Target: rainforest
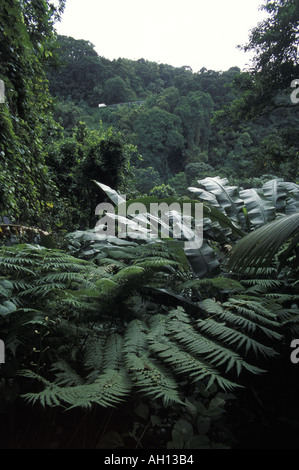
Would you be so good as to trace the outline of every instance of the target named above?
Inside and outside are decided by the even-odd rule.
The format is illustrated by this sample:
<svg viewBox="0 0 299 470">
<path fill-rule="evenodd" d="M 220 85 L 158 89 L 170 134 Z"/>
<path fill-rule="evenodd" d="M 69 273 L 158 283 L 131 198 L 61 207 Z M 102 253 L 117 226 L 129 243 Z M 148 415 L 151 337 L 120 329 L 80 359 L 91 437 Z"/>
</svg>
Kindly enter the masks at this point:
<svg viewBox="0 0 299 470">
<path fill-rule="evenodd" d="M 299 367 L 298 360 L 299 326 L 299 131 L 297 88 L 299 81 L 298 38 L 299 8 L 297 0 L 264 0 L 262 7 L 269 16 L 251 31 L 243 51 L 253 53 L 251 67 L 244 71 L 236 66 L 224 71 L 172 66 L 142 59 L 108 59 L 98 54 L 91 42 L 57 34 L 55 26 L 65 11 L 65 0 L 2 0 L 0 15 L 0 161 L 0 449 L 109 449 L 107 456 L 126 450 L 158 449 L 176 453 L 207 449 L 297 449 L 299 440 Z M 202 210 L 201 244 L 191 243 L 198 221 L 198 205 Z M 153 217 L 152 206 L 165 208 Z M 113 220 L 115 230 L 110 231 L 108 220 Z M 181 216 L 188 205 L 188 217 Z"/>
</svg>

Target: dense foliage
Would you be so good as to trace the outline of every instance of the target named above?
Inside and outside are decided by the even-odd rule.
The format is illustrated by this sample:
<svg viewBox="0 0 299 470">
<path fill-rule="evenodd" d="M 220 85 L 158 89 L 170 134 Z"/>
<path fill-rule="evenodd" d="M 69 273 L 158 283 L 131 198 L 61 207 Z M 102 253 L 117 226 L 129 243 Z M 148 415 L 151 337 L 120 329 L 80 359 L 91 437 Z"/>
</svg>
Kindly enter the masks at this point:
<svg viewBox="0 0 299 470">
<path fill-rule="evenodd" d="M 4 39 L 0 49 L 0 79 L 5 83 L 5 103 L 0 103 L 0 339 L 5 343 L 5 363 L 0 364 L 0 447 L 48 447 L 197 449 L 255 447 L 292 447 L 299 421 L 296 403 L 299 387 L 295 366 L 290 359 L 290 343 L 299 334 L 298 283 L 299 210 L 297 108 L 286 95 L 286 90 L 297 71 L 298 2 L 290 0 L 266 1 L 264 7 L 270 17 L 253 29 L 245 50 L 256 51 L 252 69 L 243 73 L 236 66 L 226 71 L 201 70 L 195 73 L 188 67 L 177 68 L 144 60 L 109 60 L 99 56 L 90 42 L 56 35 L 54 25 L 64 10 L 64 1 L 4 0 L 0 13 L 0 30 Z M 105 213 L 116 223 L 116 232 L 103 234 L 98 203 L 110 203 L 114 215 Z M 196 226 L 196 207 L 201 204 L 203 211 L 202 246 L 188 245 Z M 170 230 L 161 214 L 156 215 L 157 235 L 150 238 L 154 226 L 150 204 L 168 204 Z M 188 231 L 181 216 L 186 203 L 191 207 Z M 142 206 L 137 218 L 123 208 Z M 117 230 L 125 224 L 125 235 Z"/>
<path fill-rule="evenodd" d="M 63 7 L 63 2 L 59 1 L 59 8 L 55 8 L 50 2 L 28 1 L 21 2 L 12 0 L 2 2 L 0 14 L 1 47 L 0 54 L 0 77 L 5 85 L 5 104 L 0 105 L 0 122 L 1 138 L 0 159 L 1 171 L 0 208 L 1 214 L 8 215 L 12 218 L 36 223 L 47 208 L 46 204 L 52 200 L 53 187 L 49 179 L 45 161 L 47 153 L 46 143 L 51 144 L 49 137 L 57 132 L 57 126 L 49 113 L 51 103 L 45 71 L 45 64 L 51 59 L 54 43 L 53 22 Z"/>
<path fill-rule="evenodd" d="M 265 180 L 262 175 L 272 175 L 295 181 L 298 175 L 297 155 L 298 140 L 295 128 L 298 119 L 296 106 L 290 102 L 291 88 L 286 98 L 286 106 L 272 109 L 268 117 L 259 117 L 253 121 L 247 121 L 245 100 L 255 81 L 257 72 L 243 73 L 237 68 L 217 72 L 203 68 L 198 72 L 193 72 L 189 67 L 176 68 L 143 60 L 133 61 L 122 59 L 111 61 L 97 55 L 92 44 L 60 36 L 58 40 L 62 51 L 63 65 L 60 71 L 49 71 L 51 94 L 56 97 L 55 117 L 71 133 L 79 119 L 84 120 L 90 129 L 97 129 L 100 122 L 106 127 L 111 126 L 125 134 L 136 146 L 143 159 L 132 165 L 133 175 L 127 182 L 126 192 L 141 195 L 159 184 L 169 184 L 179 196 L 182 190 L 180 182 L 186 177 L 189 184 L 198 177 L 219 175 L 246 187 L 262 185 Z M 151 180 L 153 170 L 157 172 L 150 188 L 145 191 L 139 183 L 141 170 L 143 178 Z M 250 95 L 248 99 L 249 107 L 255 98 Z M 98 108 L 101 102 L 109 106 Z M 269 82 L 269 76 L 264 76 L 265 83 Z M 90 83 L 90 76 L 98 83 Z M 269 86 L 267 93 L 275 93 Z M 68 87 L 63 89 L 63 83 L 68 83 Z M 284 80 L 289 80 L 289 74 Z"/>
</svg>

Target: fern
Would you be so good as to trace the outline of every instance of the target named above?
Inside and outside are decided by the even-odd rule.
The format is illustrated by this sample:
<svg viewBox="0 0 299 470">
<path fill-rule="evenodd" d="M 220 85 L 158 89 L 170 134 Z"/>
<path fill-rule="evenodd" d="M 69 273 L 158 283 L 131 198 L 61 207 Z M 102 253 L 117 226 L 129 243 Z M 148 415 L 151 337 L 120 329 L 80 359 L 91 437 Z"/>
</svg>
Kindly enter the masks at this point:
<svg viewBox="0 0 299 470">
<path fill-rule="evenodd" d="M 125 362 L 134 383 L 136 387 L 142 391 L 147 395 L 157 398 L 161 397 L 166 405 L 169 401 L 180 402 L 179 395 L 176 389 L 177 385 L 170 373 L 152 358 L 150 358 L 150 352 L 148 348 L 148 344 L 147 337 L 148 329 L 144 322 L 133 320 L 128 326 L 125 336 Z"/>
<path fill-rule="evenodd" d="M 238 353 L 222 344 L 215 342 L 216 336 L 210 337 L 205 336 L 198 326 L 200 327 L 200 323 L 199 319 L 192 328 L 190 323 L 182 323 L 180 319 L 176 321 L 171 323 L 171 330 L 173 334 L 173 337 L 185 346 L 189 352 L 198 356 L 204 357 L 206 361 L 212 364 L 213 366 L 218 367 L 226 364 L 226 373 L 235 367 L 238 376 L 243 368 L 249 370 L 253 373 L 260 373 L 261 369 L 256 368 L 245 361 Z M 181 325 L 178 331 L 177 328 L 179 324 Z M 183 328 L 185 324 L 187 327 Z"/>
<path fill-rule="evenodd" d="M 117 369 L 121 367 L 123 363 L 123 337 L 116 333 L 113 333 L 107 340 L 105 346 L 105 350 L 103 360 L 103 370 Z"/>
<path fill-rule="evenodd" d="M 146 355 L 140 356 L 134 353 L 128 353 L 125 358 L 127 367 L 130 373 L 133 382 L 137 389 L 145 395 L 157 399 L 162 398 L 165 405 L 169 404 L 171 402 L 182 403 L 179 397 L 179 394 L 177 390 L 177 383 L 167 369 L 162 367 L 161 364 Z"/>
<path fill-rule="evenodd" d="M 91 338 L 88 338 L 84 348 L 84 357 L 83 361 L 84 367 L 88 372 L 89 370 L 91 374 L 95 372 L 98 373 L 102 369 L 103 365 L 103 357 L 104 353 L 103 342 L 105 341 L 100 341 L 94 333 Z"/>
<path fill-rule="evenodd" d="M 182 374 L 187 375 L 194 381 L 206 381 L 207 387 L 208 388 L 215 382 L 225 390 L 228 389 L 232 389 L 237 386 L 227 379 L 221 376 L 219 372 L 207 361 L 197 358 L 196 355 L 189 353 L 183 349 L 179 348 L 177 344 L 170 341 L 165 340 L 159 343 L 155 340 L 151 345 L 151 350 L 157 354 L 159 358 L 174 370 L 176 374 Z"/>
<path fill-rule="evenodd" d="M 272 348 L 270 348 L 264 345 L 252 338 L 249 338 L 248 335 L 243 333 L 239 331 L 236 331 L 220 323 L 213 320 L 212 318 L 207 321 L 199 320 L 198 322 L 198 326 L 200 330 L 203 334 L 208 334 L 222 342 L 230 346 L 235 345 L 237 349 L 244 345 L 247 353 L 251 348 L 255 353 L 261 353 L 265 356 L 271 356 L 276 355 Z"/>
<path fill-rule="evenodd" d="M 29 402 L 34 404 L 38 401 L 43 406 L 63 406 L 69 409 L 75 407 L 90 408 L 94 403 L 104 407 L 109 407 L 118 405 L 130 392 L 129 379 L 125 370 L 111 370 L 107 369 L 94 383 L 72 386 L 68 386 L 62 387 L 56 384 L 51 383 L 40 376 L 29 371 L 23 371 L 20 375 L 41 381 L 46 388 L 38 393 L 29 393 L 23 394 L 23 398 Z"/>
<path fill-rule="evenodd" d="M 153 399 L 162 399 L 165 404 L 182 402 L 180 383 L 183 377 L 196 383 L 200 380 L 208 388 L 214 384 L 226 391 L 239 387 L 234 378 L 240 375 L 243 370 L 255 374 L 260 374 L 263 370 L 249 363 L 244 357 L 250 351 L 269 358 L 276 354 L 273 349 L 250 336 L 258 330 L 272 339 L 278 339 L 276 315 L 261 304 L 236 297 L 220 304 L 209 298 L 199 304 L 200 310 L 209 316 L 205 319 L 201 318 L 193 319 L 181 308 L 172 309 L 167 313 L 132 320 L 122 331 L 110 334 L 105 342 L 100 330 L 93 329 L 91 339 L 83 342 L 82 369 L 86 371 L 86 375 L 81 376 L 67 363 L 60 359 L 53 365 L 51 372 L 55 374 L 54 382 L 44 381 L 44 390 L 36 393 L 25 394 L 25 398 L 32 402 L 40 401 L 43 405 L 72 407 L 77 406 L 88 407 L 95 403 L 105 406 L 114 406 L 119 403 L 134 390 Z M 73 359 L 78 358 L 78 352 Z"/>
<path fill-rule="evenodd" d="M 51 371 L 55 373 L 55 383 L 58 385 L 63 385 L 61 386 L 68 385 L 66 386 L 75 385 L 82 385 L 84 381 L 82 377 L 75 371 L 67 361 L 60 359 L 60 360 L 54 363 L 51 368 Z"/>
<path fill-rule="evenodd" d="M 5 275 L 11 284 L 6 288 L 0 283 L 4 297 L 18 307 L 13 324 L 17 331 L 14 338 L 30 338 L 29 346 L 19 343 L 24 357 L 21 374 L 31 382 L 36 379 L 39 383 L 38 391 L 22 394 L 31 403 L 40 402 L 43 406 L 90 407 L 94 404 L 105 406 L 117 406 L 133 392 L 157 400 L 162 400 L 165 405 L 183 402 L 183 382 L 202 384 L 208 389 L 215 385 L 227 392 L 242 385 L 242 372 L 257 374 L 263 373 L 249 358 L 257 356 L 272 357 L 276 353 L 267 343 L 279 340 L 279 319 L 287 322 L 291 315 L 284 306 L 286 296 L 271 296 L 271 289 L 281 288 L 278 282 L 262 280 L 243 282 L 221 276 L 195 279 L 181 245 L 173 241 L 143 244 L 117 244 L 115 240 L 98 242 L 91 231 L 75 257 L 60 250 L 49 250 L 26 245 L 1 250 L 0 260 L 6 267 Z M 205 256 L 205 263 L 214 250 L 205 244 L 200 256 Z M 222 302 L 206 298 L 213 292 Z M 194 258 L 195 265 L 199 259 L 197 254 Z M 196 271 L 202 272 L 202 263 Z M 80 232 L 82 240 L 85 232 Z"/>
</svg>

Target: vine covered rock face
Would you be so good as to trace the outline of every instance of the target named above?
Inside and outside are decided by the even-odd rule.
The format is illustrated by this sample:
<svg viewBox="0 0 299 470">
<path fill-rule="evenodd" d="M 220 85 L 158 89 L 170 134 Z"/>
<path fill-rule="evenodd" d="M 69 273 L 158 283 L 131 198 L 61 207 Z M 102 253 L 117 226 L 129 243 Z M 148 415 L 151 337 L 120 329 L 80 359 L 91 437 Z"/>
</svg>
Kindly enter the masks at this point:
<svg viewBox="0 0 299 470">
<path fill-rule="evenodd" d="M 14 219 L 18 219 L 33 224 L 40 220 L 40 216 L 49 197 L 54 191 L 45 162 L 47 151 L 45 143 L 49 142 L 49 135 L 55 134 L 57 126 L 50 114 L 51 101 L 45 71 L 47 64 L 52 57 L 55 39 L 53 24 L 63 9 L 64 1 L 60 0 L 57 9 L 47 1 L 41 2 L 34 0 L 27 0 L 23 2 L 3 0 L 0 15 L 0 26 L 2 41 L 0 56 L 0 77 L 5 86 L 5 102 L 0 104 L 0 125 L 1 129 L 0 158 L 0 184 L 1 188 L 0 197 L 0 213 Z"/>
</svg>

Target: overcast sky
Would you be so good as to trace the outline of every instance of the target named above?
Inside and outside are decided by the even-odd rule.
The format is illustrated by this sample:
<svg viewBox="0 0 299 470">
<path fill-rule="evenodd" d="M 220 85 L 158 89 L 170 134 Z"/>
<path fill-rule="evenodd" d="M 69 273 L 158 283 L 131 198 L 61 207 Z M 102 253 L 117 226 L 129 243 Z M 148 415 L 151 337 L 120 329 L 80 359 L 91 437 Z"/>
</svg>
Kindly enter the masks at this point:
<svg viewBox="0 0 299 470">
<path fill-rule="evenodd" d="M 238 66 L 242 69 L 250 62 L 250 55 L 236 49 L 237 44 L 245 44 L 248 39 L 250 29 L 256 26 L 265 16 L 264 12 L 259 11 L 259 7 L 265 0 L 67 0 L 64 14 L 61 22 L 56 25 L 57 33 L 91 41 L 99 55 L 111 59 L 124 58 L 136 60 L 141 58 L 178 67 L 189 65 L 195 73 L 203 67 L 217 71 L 226 70 L 233 66 Z"/>
</svg>

